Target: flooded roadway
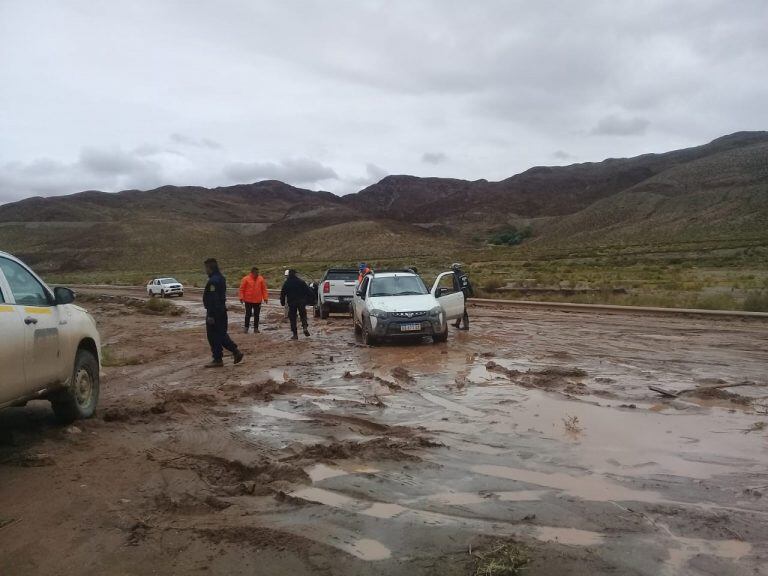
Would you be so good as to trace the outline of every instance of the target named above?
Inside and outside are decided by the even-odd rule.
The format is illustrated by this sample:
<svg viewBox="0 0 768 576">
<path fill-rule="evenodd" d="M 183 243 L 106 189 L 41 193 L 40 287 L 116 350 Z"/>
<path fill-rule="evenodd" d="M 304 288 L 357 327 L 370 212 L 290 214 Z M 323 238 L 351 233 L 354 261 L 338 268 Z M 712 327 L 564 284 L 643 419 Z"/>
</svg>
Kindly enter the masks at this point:
<svg viewBox="0 0 768 576">
<path fill-rule="evenodd" d="M 193 300 L 174 301 L 188 308 L 183 317 L 153 317 L 130 312 L 117 300 L 85 303 L 97 315 L 105 342 L 126 365 L 107 367 L 100 418 L 79 424 L 75 434 L 54 427 L 43 404 L 0 414 L 0 425 L 7 438 L 1 470 L 0 567 L 16 565 L 18 574 L 54 573 L 56 566 L 78 566 L 82 574 L 184 573 L 263 574 L 468 574 L 478 553 L 510 538 L 529 547 L 533 563 L 525 570 L 532 574 L 764 574 L 768 549 L 768 375 L 768 325 L 763 321 L 482 308 L 474 310 L 471 332 L 452 332 L 447 345 L 422 342 L 365 347 L 354 336 L 348 317 L 313 322 L 311 338 L 292 343 L 278 307 L 267 307 L 262 334 L 238 334 L 232 311 L 232 335 L 247 355 L 244 365 L 203 372 L 207 352 L 201 328 L 202 311 Z M 47 510 L 62 521 L 45 556 L 35 546 Z M 649 384 L 669 390 L 696 389 L 668 399 L 649 389 Z"/>
</svg>

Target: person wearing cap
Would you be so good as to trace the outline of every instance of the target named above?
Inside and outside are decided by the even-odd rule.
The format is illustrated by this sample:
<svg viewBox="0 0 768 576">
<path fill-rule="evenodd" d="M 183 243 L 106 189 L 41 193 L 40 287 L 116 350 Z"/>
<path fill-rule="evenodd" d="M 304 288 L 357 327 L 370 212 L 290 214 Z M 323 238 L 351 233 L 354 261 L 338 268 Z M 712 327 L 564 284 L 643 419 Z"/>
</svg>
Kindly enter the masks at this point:
<svg viewBox="0 0 768 576">
<path fill-rule="evenodd" d="M 204 263 L 208 278 L 203 295 L 203 303 L 206 313 L 206 332 L 212 355 L 212 361 L 204 366 L 207 368 L 216 368 L 223 367 L 223 349 L 227 349 L 233 355 L 235 365 L 243 360 L 244 355 L 228 335 L 228 318 L 226 306 L 226 281 L 219 268 L 217 261 L 210 257 Z"/>
<path fill-rule="evenodd" d="M 287 277 L 282 287 L 280 298 L 281 305 L 288 307 L 288 316 L 292 333 L 292 339 L 297 341 L 298 335 L 297 316 L 300 317 L 304 335 L 309 338 L 308 323 L 306 309 L 307 303 L 312 301 L 312 294 L 310 289 L 305 281 L 299 278 L 295 270 L 290 269 Z"/>
<path fill-rule="evenodd" d="M 254 266 L 251 270 L 251 272 L 242 278 L 238 293 L 240 302 L 244 304 L 245 308 L 244 333 L 248 333 L 252 315 L 254 322 L 254 333 L 259 333 L 260 313 L 262 304 L 268 303 L 268 291 L 265 279 L 259 272 L 259 268 Z"/>
<path fill-rule="evenodd" d="M 466 303 L 468 298 L 474 297 L 474 290 L 467 274 L 462 269 L 462 265 L 459 263 L 453 263 L 451 267 L 453 272 L 453 276 L 454 290 L 463 292 L 464 298 L 464 310 L 463 314 L 456 322 L 455 327 L 458 329 L 469 330 L 469 320 Z M 461 326 L 463 322 L 463 329 Z"/>
</svg>

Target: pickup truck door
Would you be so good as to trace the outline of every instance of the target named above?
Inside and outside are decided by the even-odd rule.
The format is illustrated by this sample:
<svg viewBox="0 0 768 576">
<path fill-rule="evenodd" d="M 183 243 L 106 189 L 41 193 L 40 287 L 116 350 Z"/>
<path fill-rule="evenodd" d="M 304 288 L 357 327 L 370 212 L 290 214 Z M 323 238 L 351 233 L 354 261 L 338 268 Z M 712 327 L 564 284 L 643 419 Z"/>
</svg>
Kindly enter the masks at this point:
<svg viewBox="0 0 768 576">
<path fill-rule="evenodd" d="M 455 320 L 463 316 L 465 305 L 464 295 L 462 291 L 455 288 L 453 278 L 453 272 L 445 272 L 438 275 L 432 288 L 432 293 L 436 298 L 445 313 L 447 321 Z"/>
<path fill-rule="evenodd" d="M 66 316 L 62 316 L 58 307 L 53 304 L 53 297 L 45 287 L 25 268 L 14 261 L 0 258 L 0 266 L 10 289 L 17 313 L 21 316 L 24 327 L 24 366 L 26 389 L 30 392 L 39 391 L 54 383 L 62 381 L 66 376 L 60 350 L 60 318 L 62 326 L 66 324 Z"/>
<path fill-rule="evenodd" d="M 0 333 L 3 337 L 0 341 L 0 405 L 27 394 L 24 366 L 25 340 L 25 327 L 22 316 L 14 305 L 8 303 L 10 292 L 0 270 Z"/>
</svg>

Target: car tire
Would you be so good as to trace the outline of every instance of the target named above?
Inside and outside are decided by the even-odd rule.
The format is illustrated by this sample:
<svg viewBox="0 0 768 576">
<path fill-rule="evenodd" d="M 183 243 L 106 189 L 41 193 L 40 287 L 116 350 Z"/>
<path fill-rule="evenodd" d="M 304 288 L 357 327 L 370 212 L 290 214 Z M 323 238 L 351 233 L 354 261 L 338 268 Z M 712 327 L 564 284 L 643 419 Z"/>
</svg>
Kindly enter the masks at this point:
<svg viewBox="0 0 768 576">
<path fill-rule="evenodd" d="M 318 306 L 316 305 L 313 307 L 314 311 L 314 316 L 315 318 L 319 318 L 320 316 L 320 310 Z"/>
<path fill-rule="evenodd" d="M 445 329 L 442 333 L 433 335 L 433 343 L 437 344 L 439 343 L 443 343 L 447 342 L 449 333 L 448 330 L 448 325 L 446 322 L 446 326 Z"/>
<path fill-rule="evenodd" d="M 321 319 L 328 319 L 330 314 L 329 310 L 327 306 L 322 306 L 320 309 L 320 315 Z"/>
<path fill-rule="evenodd" d="M 90 350 L 79 349 L 76 355 L 71 383 L 69 387 L 57 391 L 50 397 L 51 405 L 57 420 L 63 424 L 71 423 L 75 420 L 89 418 L 95 413 L 99 395 L 99 367 L 98 360 Z"/>
<path fill-rule="evenodd" d="M 370 346 L 375 346 L 378 342 L 377 338 L 371 334 L 371 330 L 367 322 L 363 319 L 362 334 L 362 338 L 365 345 Z"/>
</svg>

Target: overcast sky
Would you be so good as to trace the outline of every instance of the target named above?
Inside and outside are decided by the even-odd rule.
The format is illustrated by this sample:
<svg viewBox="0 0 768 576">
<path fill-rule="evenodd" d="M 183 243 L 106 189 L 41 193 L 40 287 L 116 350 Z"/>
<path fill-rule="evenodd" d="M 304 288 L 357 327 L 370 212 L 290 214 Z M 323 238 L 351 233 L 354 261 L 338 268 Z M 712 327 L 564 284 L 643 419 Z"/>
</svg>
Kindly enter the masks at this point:
<svg viewBox="0 0 768 576">
<path fill-rule="evenodd" d="M 150 188 L 165 184 L 218 186 L 274 178 L 296 185 L 343 194 L 358 190 L 390 173 L 500 180 L 535 165 L 567 164 L 697 145 L 729 132 L 768 129 L 768 0 L 568 0 L 554 1 L 474 0 L 220 0 L 208 2 L 187 0 L 0 0 L 0 203 L 32 195 L 54 195 L 92 189 Z"/>
</svg>

